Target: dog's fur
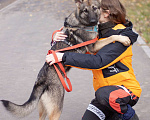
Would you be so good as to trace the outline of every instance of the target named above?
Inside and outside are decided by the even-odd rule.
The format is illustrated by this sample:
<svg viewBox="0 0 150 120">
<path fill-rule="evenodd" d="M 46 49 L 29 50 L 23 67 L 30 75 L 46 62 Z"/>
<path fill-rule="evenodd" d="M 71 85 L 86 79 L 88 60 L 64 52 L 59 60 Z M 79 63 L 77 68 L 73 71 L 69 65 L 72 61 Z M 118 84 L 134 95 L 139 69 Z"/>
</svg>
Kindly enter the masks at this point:
<svg viewBox="0 0 150 120">
<path fill-rule="evenodd" d="M 17 105 L 9 101 L 5 100 L 1 100 L 6 109 L 12 113 L 13 114 L 19 117 L 24 117 L 29 114 L 35 109 L 38 104 L 39 106 L 39 120 L 45 120 L 46 114 L 47 116 L 48 114 L 49 120 L 58 120 L 62 111 L 63 105 L 64 95 L 65 91 L 53 66 L 49 66 L 49 64 L 45 63 L 43 67 L 41 69 L 39 73 L 29 100 L 22 105 Z M 61 41 L 62 42 L 58 42 L 50 49 L 55 50 L 67 47 L 71 44 L 73 45 L 87 41 L 93 39 L 97 36 L 97 33 L 92 31 L 93 32 L 86 31 L 83 29 L 84 27 L 95 26 L 97 23 L 99 19 L 100 13 L 100 5 L 99 0 L 75 0 L 76 6 L 77 4 L 77 9 L 66 19 L 65 24 L 66 28 L 65 35 L 66 33 L 69 37 L 65 39 L 66 43 Z M 93 50 L 93 44 L 85 47 L 77 48 L 79 49 L 72 50 L 72 52 L 78 52 L 83 53 L 87 52 L 87 50 L 92 52 Z M 68 70 L 69 72 L 70 67 L 64 66 L 67 73 Z M 77 28 L 74 30 L 73 28 Z M 74 27 L 72 28 L 69 26 Z"/>
</svg>

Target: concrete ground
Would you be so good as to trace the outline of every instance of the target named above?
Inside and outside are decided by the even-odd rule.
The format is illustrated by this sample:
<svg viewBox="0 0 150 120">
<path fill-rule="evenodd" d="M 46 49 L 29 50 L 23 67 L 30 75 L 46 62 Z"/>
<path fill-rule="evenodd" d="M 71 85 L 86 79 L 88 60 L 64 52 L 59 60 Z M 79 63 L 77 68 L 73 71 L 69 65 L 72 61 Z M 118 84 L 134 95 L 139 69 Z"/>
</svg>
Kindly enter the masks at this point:
<svg viewBox="0 0 150 120">
<path fill-rule="evenodd" d="M 7 6 L 17 0 L 0 0 L 0 9 L 1 9 Z"/>
<path fill-rule="evenodd" d="M 53 31 L 59 29 L 63 24 L 65 16 L 68 16 L 71 11 L 75 9 L 75 4 L 73 4 L 73 0 L 17 0 L 17 1 L 6 7 L 0 10 L 0 67 L 0 99 L 6 99 L 16 103 L 21 104 L 25 102 L 29 97 L 31 92 L 38 73 L 45 61 L 45 57 L 47 52 L 50 48 L 51 35 Z M 73 92 L 65 94 L 65 98 L 63 111 L 60 120 L 81 120 L 81 118 L 92 98 L 94 98 L 94 91 L 92 85 L 92 72 L 73 68 L 68 75 L 71 80 L 73 87 Z M 150 72 L 150 59 L 147 55 L 142 48 L 140 43 L 138 41 L 133 47 L 133 66 L 137 79 L 140 83 L 143 90 L 140 100 L 134 108 L 139 116 L 140 120 L 148 120 L 150 117 L 149 110 L 150 112 L 150 92 L 149 82 Z M 38 120 L 38 111 L 36 110 L 27 117 L 22 119 L 13 117 L 5 110 L 0 103 L 0 120 Z M 141 38 L 139 36 L 139 41 Z"/>
</svg>

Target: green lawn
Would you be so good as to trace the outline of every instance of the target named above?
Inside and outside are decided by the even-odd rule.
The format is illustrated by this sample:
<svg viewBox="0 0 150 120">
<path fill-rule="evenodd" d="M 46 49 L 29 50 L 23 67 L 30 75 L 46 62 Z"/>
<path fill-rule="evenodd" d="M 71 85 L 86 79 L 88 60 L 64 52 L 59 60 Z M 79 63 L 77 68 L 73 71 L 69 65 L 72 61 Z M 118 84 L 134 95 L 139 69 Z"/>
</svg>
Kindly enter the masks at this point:
<svg viewBox="0 0 150 120">
<path fill-rule="evenodd" d="M 121 1 L 124 5 L 126 7 L 127 13 L 127 18 L 133 22 L 134 28 L 142 37 L 146 42 L 149 46 L 150 44 L 150 34 L 149 36 L 150 32 L 150 0 L 121 0 Z"/>
</svg>

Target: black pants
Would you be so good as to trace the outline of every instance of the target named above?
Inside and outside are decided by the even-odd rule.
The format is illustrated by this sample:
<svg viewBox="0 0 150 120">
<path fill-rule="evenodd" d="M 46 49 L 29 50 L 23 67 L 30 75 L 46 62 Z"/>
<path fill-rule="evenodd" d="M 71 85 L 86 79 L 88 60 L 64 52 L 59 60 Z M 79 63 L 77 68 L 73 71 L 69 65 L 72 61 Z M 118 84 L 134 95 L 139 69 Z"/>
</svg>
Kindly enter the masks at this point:
<svg viewBox="0 0 150 120">
<path fill-rule="evenodd" d="M 112 117 L 116 117 L 114 116 L 119 113 L 122 114 L 126 113 L 128 109 L 127 104 L 131 105 L 129 106 L 134 106 L 137 102 L 139 98 L 134 95 L 130 90 L 128 90 L 123 86 L 104 86 L 106 87 L 99 88 L 95 93 L 95 99 L 92 100 L 87 109 L 82 119 L 83 120 L 115 120 L 115 118 L 112 119 Z"/>
</svg>

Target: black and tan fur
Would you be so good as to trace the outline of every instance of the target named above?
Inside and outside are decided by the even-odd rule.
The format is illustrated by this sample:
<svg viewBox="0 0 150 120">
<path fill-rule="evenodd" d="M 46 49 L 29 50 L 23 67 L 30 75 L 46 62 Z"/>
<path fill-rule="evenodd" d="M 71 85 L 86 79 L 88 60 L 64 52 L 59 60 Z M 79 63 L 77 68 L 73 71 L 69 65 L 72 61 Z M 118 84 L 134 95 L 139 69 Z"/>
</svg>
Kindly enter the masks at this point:
<svg viewBox="0 0 150 120">
<path fill-rule="evenodd" d="M 22 105 L 18 105 L 6 100 L 1 100 L 1 101 L 7 110 L 11 113 L 19 117 L 24 117 L 31 113 L 39 104 L 39 120 L 45 120 L 45 117 L 48 116 L 49 120 L 58 120 L 62 111 L 63 105 L 64 95 L 65 91 L 53 66 L 49 66 L 49 64 L 45 63 L 43 67 L 41 69 L 38 75 L 30 97 L 27 102 L 26 102 Z M 55 50 L 67 47 L 71 44 L 73 45 L 86 41 L 93 39 L 97 36 L 97 32 L 89 32 L 84 30 L 85 27 L 94 26 L 96 25 L 99 19 L 100 11 L 100 7 L 99 0 L 75 0 L 76 6 L 77 4 L 77 9 L 67 17 L 65 24 L 66 24 L 66 28 L 65 32 L 68 36 L 68 38 L 66 38 L 65 42 L 58 42 L 50 49 Z M 93 51 L 92 49 L 93 45 L 87 45 L 89 46 L 79 48 L 71 51 L 73 52 L 77 52 L 84 53 L 88 50 Z M 70 67 L 65 67 L 66 72 L 69 71 Z"/>
</svg>

